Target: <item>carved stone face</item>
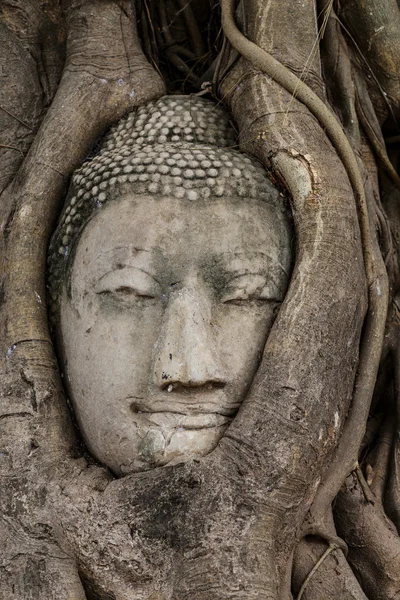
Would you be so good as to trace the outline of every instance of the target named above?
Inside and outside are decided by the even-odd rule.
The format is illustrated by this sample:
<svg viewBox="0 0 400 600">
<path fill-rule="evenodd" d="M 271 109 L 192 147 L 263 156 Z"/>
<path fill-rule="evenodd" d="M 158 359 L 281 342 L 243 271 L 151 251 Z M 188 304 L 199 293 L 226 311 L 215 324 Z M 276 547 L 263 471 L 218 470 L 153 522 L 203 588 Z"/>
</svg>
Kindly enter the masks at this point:
<svg viewBox="0 0 400 600">
<path fill-rule="evenodd" d="M 248 390 L 258 366 L 278 301 L 283 300 L 290 263 L 288 229 L 272 208 L 264 201 L 223 198 L 191 201 L 150 196 L 140 197 L 128 193 L 107 205 L 89 221 L 78 242 L 71 268 L 68 291 L 65 283 L 62 288 L 58 334 L 67 385 L 84 439 L 95 457 L 119 475 L 183 461 L 206 454 L 214 448 L 237 411 Z"/>
</svg>

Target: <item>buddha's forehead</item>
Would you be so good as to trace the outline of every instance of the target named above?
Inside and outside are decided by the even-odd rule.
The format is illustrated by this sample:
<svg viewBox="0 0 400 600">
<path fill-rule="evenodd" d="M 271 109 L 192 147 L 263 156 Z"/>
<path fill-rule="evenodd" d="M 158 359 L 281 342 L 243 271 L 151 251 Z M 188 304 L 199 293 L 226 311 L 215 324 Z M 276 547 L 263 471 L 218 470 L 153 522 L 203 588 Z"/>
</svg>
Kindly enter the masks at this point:
<svg viewBox="0 0 400 600">
<path fill-rule="evenodd" d="M 284 269 L 288 268 L 285 249 L 288 245 L 287 232 L 281 221 L 265 202 L 255 199 L 247 201 L 225 197 L 191 202 L 184 199 L 169 198 L 139 197 L 129 193 L 121 198 L 111 202 L 92 219 L 80 239 L 74 261 L 77 270 L 86 270 L 89 277 L 97 271 L 129 264 L 144 266 L 150 263 L 160 271 L 173 267 L 182 271 L 195 265 L 222 264 L 227 261 L 232 265 L 246 264 L 246 268 L 251 264 L 281 264 Z"/>
</svg>

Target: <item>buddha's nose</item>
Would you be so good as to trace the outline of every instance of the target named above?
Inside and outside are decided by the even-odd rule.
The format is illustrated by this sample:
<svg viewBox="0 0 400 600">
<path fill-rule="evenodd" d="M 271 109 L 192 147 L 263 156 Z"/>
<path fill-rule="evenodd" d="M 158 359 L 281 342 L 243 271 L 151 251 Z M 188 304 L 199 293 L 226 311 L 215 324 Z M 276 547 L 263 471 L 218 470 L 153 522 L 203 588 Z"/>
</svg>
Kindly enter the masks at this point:
<svg viewBox="0 0 400 600">
<path fill-rule="evenodd" d="M 223 386 L 226 382 L 225 370 L 219 360 L 211 318 L 211 301 L 207 294 L 197 290 L 195 286 L 182 288 L 172 292 L 165 313 L 159 339 L 155 348 L 154 361 L 154 373 L 155 383 L 158 388 L 178 391 L 180 387 L 191 388 L 208 385 Z"/>
</svg>

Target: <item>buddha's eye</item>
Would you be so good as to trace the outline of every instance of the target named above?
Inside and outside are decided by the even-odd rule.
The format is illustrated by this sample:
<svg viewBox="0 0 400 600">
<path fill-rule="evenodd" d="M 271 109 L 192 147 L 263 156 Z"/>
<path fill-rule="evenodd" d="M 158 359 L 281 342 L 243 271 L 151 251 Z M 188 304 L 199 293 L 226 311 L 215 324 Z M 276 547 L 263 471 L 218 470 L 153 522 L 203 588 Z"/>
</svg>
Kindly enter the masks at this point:
<svg viewBox="0 0 400 600">
<path fill-rule="evenodd" d="M 229 283 L 220 300 L 225 303 L 239 304 L 243 302 L 258 301 L 278 301 L 278 291 L 275 284 L 272 280 L 268 282 L 266 277 L 258 274 L 248 274 L 235 277 Z"/>
<path fill-rule="evenodd" d="M 95 292 L 100 296 L 127 303 L 134 302 L 138 300 L 154 299 L 159 293 L 159 284 L 154 280 L 152 276 L 142 270 L 130 267 L 125 268 L 110 272 L 103 276 L 98 282 L 95 288 Z"/>
<path fill-rule="evenodd" d="M 144 292 L 135 288 L 127 286 L 121 286 L 114 289 L 107 289 L 101 290 L 97 293 L 102 296 L 113 295 L 117 295 L 126 297 L 133 296 L 143 298 L 154 298 L 155 296 L 149 292 Z"/>
</svg>

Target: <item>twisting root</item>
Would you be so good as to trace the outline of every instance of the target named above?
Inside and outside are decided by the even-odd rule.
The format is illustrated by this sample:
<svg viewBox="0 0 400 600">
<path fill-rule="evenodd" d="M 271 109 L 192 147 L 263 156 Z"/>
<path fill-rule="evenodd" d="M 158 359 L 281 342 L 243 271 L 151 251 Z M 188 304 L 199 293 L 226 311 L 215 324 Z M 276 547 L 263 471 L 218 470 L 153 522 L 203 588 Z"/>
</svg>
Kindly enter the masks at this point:
<svg viewBox="0 0 400 600">
<path fill-rule="evenodd" d="M 21 149 L 17 147 L 5 144 L 0 144 L 0 148 L 4 148 L 9 149 L 20 152 L 20 153 L 23 157 L 24 155 Z"/>
<path fill-rule="evenodd" d="M 391 136 L 387 138 L 385 138 L 386 143 L 393 144 L 391 143 L 396 143 L 400 142 L 400 135 L 394 135 L 396 136 Z"/>
<path fill-rule="evenodd" d="M 0 105 L 0 110 L 4 111 L 9 116 L 17 121 L 25 127 L 31 131 L 33 131 L 33 128 L 14 114 L 4 107 Z"/>
<path fill-rule="evenodd" d="M 192 55 L 188 58 L 186 49 L 177 44 L 170 31 L 170 24 L 168 24 L 166 9 L 165 0 L 160 0 L 159 5 L 159 16 L 161 28 L 161 32 L 165 41 L 164 47 L 165 55 L 178 71 L 185 75 L 187 80 L 191 81 L 196 86 L 198 82 L 198 79 L 192 71 L 193 71 L 179 55 L 183 50 L 189 60 L 196 56 Z"/>
<path fill-rule="evenodd" d="M 318 31 L 318 34 L 315 39 L 313 45 L 302 70 L 298 81 L 304 81 L 307 77 L 310 70 L 312 64 L 319 48 L 319 44 L 324 36 L 333 5 L 333 0 L 328 0 L 326 5 L 320 13 L 324 15 L 321 26 Z M 298 83 L 296 89 L 296 90 L 293 94 L 287 108 L 287 113 L 289 112 L 292 102 L 297 96 L 297 91 Z"/>
<path fill-rule="evenodd" d="M 324 561 L 329 555 L 332 551 L 336 549 L 336 546 L 333 544 L 329 544 L 329 546 L 314 566 L 308 575 L 301 587 L 299 593 L 297 597 L 297 600 L 301 600 L 303 596 L 305 590 L 309 582 L 317 570 Z"/>
<path fill-rule="evenodd" d="M 206 54 L 206 51 L 204 47 L 202 36 L 195 18 L 190 4 L 192 0 L 177 0 L 181 8 L 180 9 L 183 13 L 187 29 L 190 36 L 194 53 L 197 58 L 200 58 Z"/>
<path fill-rule="evenodd" d="M 361 469 L 358 462 L 357 462 L 356 466 L 354 470 L 357 477 L 364 496 L 366 502 L 373 504 L 375 503 L 375 499 L 374 495 L 365 479 Z"/>
<path fill-rule="evenodd" d="M 385 145 L 378 138 L 372 126 L 369 122 L 358 93 L 357 91 L 356 98 L 356 107 L 357 115 L 371 145 L 383 167 L 395 185 L 400 189 L 400 178 L 396 170 L 392 164 L 388 156 Z"/>
<path fill-rule="evenodd" d="M 358 457 L 358 453 L 364 434 L 381 355 L 388 302 L 388 289 L 387 274 L 378 248 L 371 235 L 370 223 L 363 181 L 355 154 L 340 124 L 328 106 L 301 80 L 271 55 L 246 38 L 237 28 L 234 18 L 234 0 L 221 0 L 222 26 L 225 35 L 235 49 L 257 69 L 268 75 L 290 93 L 295 95 L 310 111 L 317 119 L 326 132 L 345 166 L 356 199 L 368 289 L 368 308 L 364 333 L 361 346 L 359 366 L 351 409 L 330 467 L 323 482 L 318 489 L 313 506 L 313 519 L 315 523 L 323 523 L 324 517 L 347 475 L 353 470 Z"/>
</svg>

